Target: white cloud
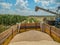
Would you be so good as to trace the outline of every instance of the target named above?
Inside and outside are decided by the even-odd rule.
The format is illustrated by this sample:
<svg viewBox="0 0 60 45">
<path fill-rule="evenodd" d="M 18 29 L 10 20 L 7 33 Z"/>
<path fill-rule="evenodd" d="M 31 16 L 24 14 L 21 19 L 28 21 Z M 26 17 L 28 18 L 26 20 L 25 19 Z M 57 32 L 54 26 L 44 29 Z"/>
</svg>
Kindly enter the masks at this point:
<svg viewBox="0 0 60 45">
<path fill-rule="evenodd" d="M 14 12 L 17 13 L 15 11 L 8 9 L 0 9 L 0 14 L 14 14 Z"/>
<path fill-rule="evenodd" d="M 10 8 L 12 5 L 13 4 L 5 3 L 0 3 L 0 4 L 2 7 L 3 8 L 10 9 Z"/>
<path fill-rule="evenodd" d="M 51 3 L 48 1 L 40 1 L 42 4 L 42 6 L 47 6 Z"/>
<path fill-rule="evenodd" d="M 29 3 L 28 5 L 28 0 L 16 0 L 16 4 L 13 6 L 15 6 L 15 10 L 10 9 L 10 8 L 12 5 L 13 4 L 5 3 L 0 3 L 1 7 L 2 5 L 4 9 L 5 7 L 6 9 L 0 10 L 0 13 L 4 12 L 5 13 L 13 14 L 17 14 L 21 15 L 19 14 L 24 15 L 49 15 L 49 13 L 43 12 L 45 11 L 41 11 L 35 12 L 34 10 L 30 10 L 28 7 Z M 34 0 L 36 4 L 37 3 L 40 3 L 41 2 L 43 7 L 48 6 L 50 3 L 51 1 L 53 4 L 52 0 L 46 0 L 48 1 L 44 0 Z M 9 10 L 6 10 L 7 8 Z M 51 6 L 50 8 L 52 8 Z M 50 14 L 50 15 L 51 15 L 52 14 Z"/>
<path fill-rule="evenodd" d="M 33 0 L 36 1 L 34 2 L 38 4 L 41 3 L 43 8 L 44 6 L 46 9 L 46 6 L 49 6 L 51 1 L 52 0 Z"/>
<path fill-rule="evenodd" d="M 55 2 L 59 0 L 34 0 L 36 4 L 37 2 L 37 4 L 41 3 L 42 6 L 40 7 L 43 7 L 47 9 L 53 9 L 60 5 L 60 3 Z M 57 4 L 54 6 L 49 6 L 53 4 Z"/>
<path fill-rule="evenodd" d="M 34 0 L 35 2 L 36 3 L 37 3 L 41 0 Z"/>
<path fill-rule="evenodd" d="M 49 0 L 33 0 L 36 2 L 34 3 L 39 3 L 41 1 L 51 1 Z"/>
<path fill-rule="evenodd" d="M 17 0 L 16 5 L 15 3 L 16 8 L 21 9 L 27 9 L 28 4 L 28 0 L 23 1 L 25 0 Z"/>
<path fill-rule="evenodd" d="M 33 0 L 36 2 L 34 3 L 39 3 L 41 1 L 46 1 L 47 2 L 48 1 L 52 3 L 59 3 L 60 5 L 60 0 Z"/>
</svg>

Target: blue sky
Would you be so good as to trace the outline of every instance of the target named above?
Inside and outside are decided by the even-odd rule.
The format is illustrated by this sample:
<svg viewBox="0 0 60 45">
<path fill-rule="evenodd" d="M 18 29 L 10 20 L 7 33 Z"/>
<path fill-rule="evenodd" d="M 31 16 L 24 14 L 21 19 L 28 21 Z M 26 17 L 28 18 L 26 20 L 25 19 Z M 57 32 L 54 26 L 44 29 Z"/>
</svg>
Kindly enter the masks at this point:
<svg viewBox="0 0 60 45">
<path fill-rule="evenodd" d="M 37 6 L 47 9 L 54 11 L 56 11 L 57 7 L 60 6 L 60 0 L 0 0 L 0 14 L 13 14 L 26 15 L 52 15 L 52 14 L 45 12 L 41 10 L 40 10 L 37 12 L 33 11 L 35 10 L 35 6 Z"/>
</svg>

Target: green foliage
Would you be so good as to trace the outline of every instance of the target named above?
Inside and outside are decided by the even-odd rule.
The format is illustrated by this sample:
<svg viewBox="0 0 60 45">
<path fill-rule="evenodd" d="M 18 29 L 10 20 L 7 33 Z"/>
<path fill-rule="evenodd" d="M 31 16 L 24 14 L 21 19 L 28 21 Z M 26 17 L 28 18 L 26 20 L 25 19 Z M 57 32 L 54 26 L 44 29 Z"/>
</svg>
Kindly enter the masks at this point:
<svg viewBox="0 0 60 45">
<path fill-rule="evenodd" d="M 0 15 L 0 33 L 6 30 L 7 29 L 12 25 L 17 24 L 15 23 L 19 23 L 27 19 L 27 17 L 25 16 L 15 15 L 3 14 L 5 15 L 1 14 Z"/>
<path fill-rule="evenodd" d="M 8 26 L 0 25 L 0 33 L 4 31 L 10 27 L 11 26 Z"/>
<path fill-rule="evenodd" d="M 27 19 L 27 17 L 25 16 L 16 15 L 12 15 L 6 14 L 8 15 L 2 15 L 1 13 L 0 18 L 0 25 L 13 25 L 17 23 L 19 23 Z"/>
<path fill-rule="evenodd" d="M 29 23 L 27 22 L 31 23 L 36 22 L 34 23 L 39 22 L 37 19 L 30 17 L 32 18 L 28 18 L 28 19 L 23 22 L 25 23 Z"/>
<path fill-rule="evenodd" d="M 34 18 L 30 18 L 29 21 L 32 22 L 32 21 L 35 22 L 40 22 L 38 20 Z"/>
</svg>

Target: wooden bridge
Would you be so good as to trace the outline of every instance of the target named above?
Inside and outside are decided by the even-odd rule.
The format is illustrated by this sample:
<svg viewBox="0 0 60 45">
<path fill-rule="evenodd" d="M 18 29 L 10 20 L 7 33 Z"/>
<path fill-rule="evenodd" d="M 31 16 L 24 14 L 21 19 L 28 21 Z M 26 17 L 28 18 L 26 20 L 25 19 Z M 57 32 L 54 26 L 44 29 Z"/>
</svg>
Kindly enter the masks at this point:
<svg viewBox="0 0 60 45">
<path fill-rule="evenodd" d="M 11 40 L 16 34 L 21 33 L 27 31 L 32 30 L 43 31 L 41 30 L 42 28 L 44 33 L 46 33 L 51 36 L 54 40 L 55 41 L 60 42 L 60 29 L 57 28 L 44 23 L 44 25 L 43 23 L 41 28 L 41 23 L 22 23 L 18 25 L 17 24 L 12 26 L 8 29 L 0 34 L 0 45 L 8 45 L 8 44 Z"/>
</svg>

